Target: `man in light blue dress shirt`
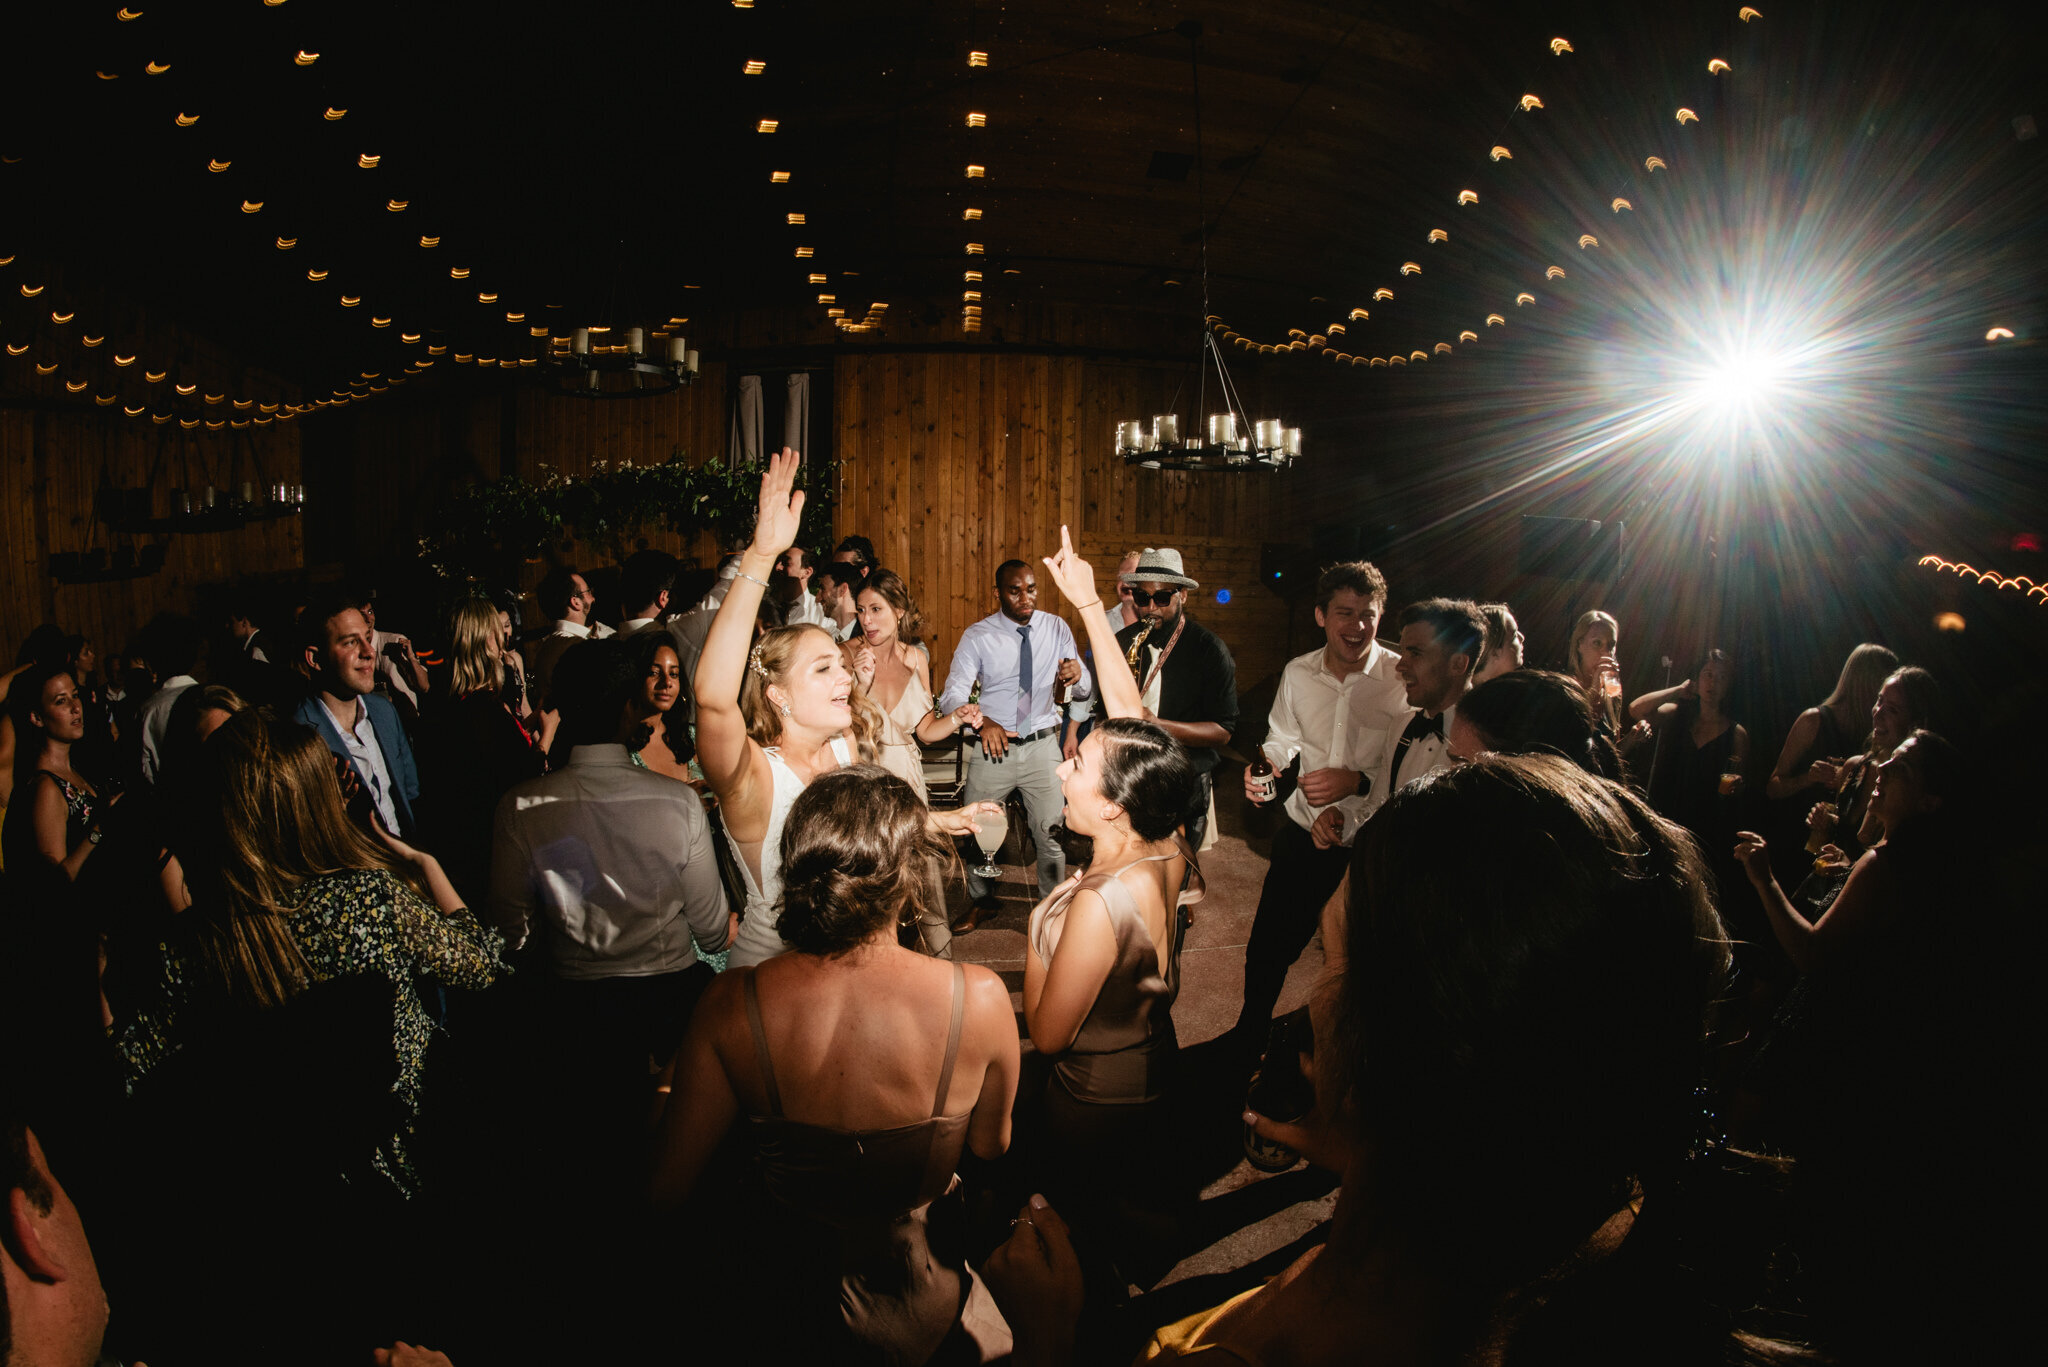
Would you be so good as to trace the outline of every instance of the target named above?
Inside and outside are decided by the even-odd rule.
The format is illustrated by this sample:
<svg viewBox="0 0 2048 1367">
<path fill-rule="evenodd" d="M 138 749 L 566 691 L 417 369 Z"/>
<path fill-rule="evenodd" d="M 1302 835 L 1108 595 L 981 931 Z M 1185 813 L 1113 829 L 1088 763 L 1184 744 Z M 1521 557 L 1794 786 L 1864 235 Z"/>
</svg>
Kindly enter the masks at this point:
<svg viewBox="0 0 2048 1367">
<path fill-rule="evenodd" d="M 1064 853 L 1050 831 L 1063 815 L 1064 802 L 1058 772 L 1061 755 L 1061 687 L 1071 685 L 1075 697 L 1087 697 L 1089 686 L 1071 630 L 1060 616 L 1036 611 L 1037 583 L 1033 569 L 1021 560 L 1010 560 L 999 568 L 996 578 L 1000 611 L 967 627 L 953 656 L 938 708 L 947 713 L 964 704 L 977 678 L 982 683 L 979 704 L 983 719 L 980 744 L 969 750 L 962 802 L 1004 801 L 1012 791 L 1021 794 L 1037 848 L 1037 877 L 1040 897 L 1050 894 L 1065 875 Z M 966 879 L 975 908 L 955 929 L 963 933 L 996 906 L 990 885 L 970 872 Z"/>
</svg>

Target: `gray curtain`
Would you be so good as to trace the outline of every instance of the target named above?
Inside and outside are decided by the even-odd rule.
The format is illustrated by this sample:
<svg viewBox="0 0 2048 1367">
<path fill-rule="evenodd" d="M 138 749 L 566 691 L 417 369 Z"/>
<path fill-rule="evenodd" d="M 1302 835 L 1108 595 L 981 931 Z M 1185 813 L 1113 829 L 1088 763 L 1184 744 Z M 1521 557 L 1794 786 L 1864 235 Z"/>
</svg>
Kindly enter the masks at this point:
<svg viewBox="0 0 2048 1367">
<path fill-rule="evenodd" d="M 809 452 L 810 386 L 808 373 L 796 372 L 786 376 L 787 388 L 782 442 L 807 458 Z"/>
<path fill-rule="evenodd" d="M 764 419 L 761 376 L 757 375 L 744 375 L 739 378 L 729 446 L 729 459 L 732 464 L 765 457 L 764 442 Z"/>
</svg>

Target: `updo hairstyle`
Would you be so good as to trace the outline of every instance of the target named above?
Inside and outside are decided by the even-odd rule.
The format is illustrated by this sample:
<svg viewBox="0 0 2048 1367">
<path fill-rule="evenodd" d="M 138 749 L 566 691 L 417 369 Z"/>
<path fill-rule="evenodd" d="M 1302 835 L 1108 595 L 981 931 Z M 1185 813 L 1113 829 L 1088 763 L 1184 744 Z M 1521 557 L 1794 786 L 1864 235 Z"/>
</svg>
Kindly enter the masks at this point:
<svg viewBox="0 0 2048 1367">
<path fill-rule="evenodd" d="M 862 763 L 825 773 L 808 784 L 787 813 L 781 841 L 782 889 L 776 929 L 799 952 L 828 957 L 845 953 L 871 938 L 882 928 L 917 922 L 929 909 L 939 884 L 932 876 L 931 859 L 951 862 L 955 857 L 951 842 L 926 830 L 926 807 L 907 783 L 877 765 Z"/>
<path fill-rule="evenodd" d="M 1103 796 L 1122 807 L 1138 837 L 1153 842 L 1166 840 L 1193 817 L 1200 794 L 1199 782 L 1183 745 L 1154 723 L 1133 718 L 1117 718 L 1095 724 L 1093 734 L 1103 737 L 1100 789 Z"/>
</svg>

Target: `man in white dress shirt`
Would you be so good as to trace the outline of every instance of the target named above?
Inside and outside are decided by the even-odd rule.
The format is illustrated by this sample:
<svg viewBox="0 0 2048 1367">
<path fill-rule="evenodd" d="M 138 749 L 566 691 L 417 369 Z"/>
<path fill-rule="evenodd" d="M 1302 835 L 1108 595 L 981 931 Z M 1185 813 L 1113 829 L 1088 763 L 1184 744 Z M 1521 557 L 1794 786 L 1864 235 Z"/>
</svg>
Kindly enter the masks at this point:
<svg viewBox="0 0 2048 1367">
<path fill-rule="evenodd" d="M 1058 691 L 1067 684 L 1083 697 L 1089 689 L 1071 630 L 1060 616 L 1035 610 L 1038 590 L 1034 571 L 1022 560 L 1010 560 L 999 568 L 996 579 L 1000 611 L 967 627 L 953 655 L 938 708 L 945 713 L 964 705 L 977 678 L 981 682 L 980 707 L 983 719 L 980 744 L 969 749 L 962 802 L 1004 801 L 1012 791 L 1022 795 L 1036 847 L 1039 896 L 1049 895 L 1065 875 L 1064 853 L 1050 831 L 1063 815 L 1064 799 L 1059 778 L 1061 718 Z M 966 878 L 974 909 L 953 929 L 963 934 L 996 908 L 990 885 L 970 872 Z"/>
<path fill-rule="evenodd" d="M 773 577 L 775 599 L 783 614 L 784 625 L 823 625 L 826 619 L 825 611 L 819 600 L 810 590 L 817 563 L 815 555 L 802 547 L 791 547 L 778 559 Z"/>
<path fill-rule="evenodd" d="M 591 621 L 597 597 L 576 567 L 563 565 L 549 572 L 536 587 L 536 596 L 544 613 L 555 622 L 553 631 L 535 645 L 532 674 L 536 697 L 544 709 L 552 710 L 551 683 L 554 669 L 568 649 L 580 640 L 608 638 L 614 634 L 609 626 Z"/>
<path fill-rule="evenodd" d="M 823 615 L 820 625 L 832 632 L 836 640 L 844 642 L 859 633 L 857 595 L 865 580 L 858 567 L 846 562 L 837 561 L 819 567 L 816 580 L 820 587 L 819 599 Z"/>
<path fill-rule="evenodd" d="M 1343 878 L 1358 825 L 1386 787 L 1388 740 L 1404 726 L 1410 711 L 1394 651 L 1374 640 L 1388 597 L 1384 578 L 1370 562 L 1356 561 L 1326 568 L 1317 584 L 1315 617 L 1325 634 L 1324 646 L 1288 662 L 1272 707 L 1263 753 L 1281 775 L 1294 766 L 1299 774 L 1273 838 L 1270 863 L 1246 951 L 1244 1000 L 1235 1034 L 1247 1054 L 1265 1043 L 1268 1024 L 1289 970 L 1316 931 L 1320 911 Z M 1247 769 L 1246 797 L 1259 801 Z"/>
<path fill-rule="evenodd" d="M 674 557 L 664 552 L 649 549 L 637 551 L 626 558 L 621 567 L 619 595 L 624 615 L 617 629 L 617 636 L 628 637 L 663 624 L 669 607 L 677 571 L 677 563 Z"/>
<path fill-rule="evenodd" d="M 205 643 L 197 625 L 183 617 L 165 615 L 153 620 L 145 631 L 146 657 L 164 673 L 164 684 L 142 703 L 138 714 L 141 733 L 141 769 L 144 780 L 152 784 L 156 783 L 172 709 L 179 697 L 199 683 L 194 672 Z"/>
</svg>

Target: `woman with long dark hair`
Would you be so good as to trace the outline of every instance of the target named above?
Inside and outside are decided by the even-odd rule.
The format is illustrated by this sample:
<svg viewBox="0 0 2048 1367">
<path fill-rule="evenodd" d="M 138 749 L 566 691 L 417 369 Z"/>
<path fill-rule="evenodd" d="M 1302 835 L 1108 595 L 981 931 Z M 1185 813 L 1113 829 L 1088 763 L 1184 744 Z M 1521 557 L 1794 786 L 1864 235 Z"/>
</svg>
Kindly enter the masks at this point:
<svg viewBox="0 0 2048 1367">
<path fill-rule="evenodd" d="M 1072 1196 L 1071 1209 L 1107 1236 L 1126 1197 L 1157 1207 L 1169 1169 L 1154 1152 L 1179 1056 L 1171 1011 L 1180 986 L 1179 959 L 1188 906 L 1200 900 L 1205 884 L 1182 832 L 1202 791 L 1183 745 L 1144 717 L 1140 691 L 1107 623 L 1091 565 L 1077 557 L 1064 527 L 1061 550 L 1043 563 L 1088 629 L 1095 659 L 1109 662 L 1097 675 L 1107 716 L 1060 767 L 1067 828 L 1093 841 L 1089 863 L 1035 907 L 1029 919 L 1023 1000 L 1025 1024 L 1038 1051 L 1053 1060 L 1043 1099 L 1049 1170 L 1055 1190 Z"/>
<path fill-rule="evenodd" d="M 59 660 L 44 660 L 13 677 L 7 700 L 16 738 L 13 791 L 4 822 L 4 863 L 20 879 L 39 867 L 60 872 L 66 881 L 75 881 L 103 838 L 99 820 L 119 795 L 104 800 L 98 787 L 73 765 L 73 751 L 86 737 L 86 705 L 69 667 Z"/>
<path fill-rule="evenodd" d="M 779 834 L 780 905 L 776 924 L 789 952 L 721 975 L 700 1002 L 674 1067 L 673 1098 L 661 1117 L 652 1190 L 658 1204 L 673 1207 L 689 1199 L 727 1132 L 744 1118 L 772 1211 L 765 1228 L 750 1220 L 776 1264 L 772 1283 L 742 1289 L 766 1293 L 760 1314 L 743 1314 L 757 1358 L 897 1362 L 984 1361 L 1008 1352 L 1009 1332 L 966 1260 L 959 1221 L 935 1219 L 936 1209 L 958 1187 L 954 1168 L 964 1149 L 991 1160 L 1007 1149 L 1020 1051 L 1008 991 L 990 969 L 939 961 L 899 946 L 899 931 L 921 917 L 932 891 L 928 860 L 952 857 L 949 842 L 928 828 L 924 806 L 902 780 L 866 763 L 818 775 L 795 797 Z"/>
</svg>

